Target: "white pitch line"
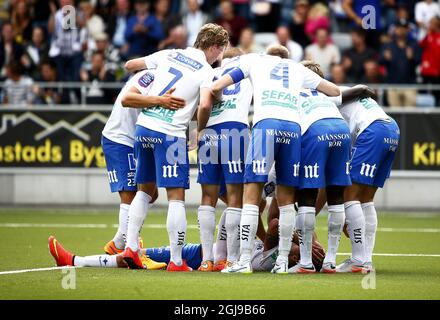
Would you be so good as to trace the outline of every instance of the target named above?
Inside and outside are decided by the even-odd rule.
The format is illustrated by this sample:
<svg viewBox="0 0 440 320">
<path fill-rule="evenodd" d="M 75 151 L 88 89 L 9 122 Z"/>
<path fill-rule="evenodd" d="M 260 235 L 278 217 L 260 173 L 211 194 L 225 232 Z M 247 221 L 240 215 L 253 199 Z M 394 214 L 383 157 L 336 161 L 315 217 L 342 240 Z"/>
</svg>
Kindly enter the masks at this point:
<svg viewBox="0 0 440 320">
<path fill-rule="evenodd" d="M 57 270 L 70 269 L 74 269 L 79 268 L 81 267 L 64 266 L 62 267 L 54 267 L 44 268 L 30 269 L 18 270 L 4 271 L 0 272 L 0 275 L 16 274 L 23 273 L 33 272 L 48 271 Z"/>
<path fill-rule="evenodd" d="M 384 253 L 373 253 L 373 256 L 377 256 L 396 257 L 440 257 L 440 254 L 402 254 Z M 351 253 L 337 253 L 337 255 L 344 256 L 351 256 Z"/>
<path fill-rule="evenodd" d="M 4 271 L 0 272 L 0 275 L 5 275 L 16 274 L 32 272 L 51 271 L 56 270 L 71 269 L 82 268 L 80 267 L 76 267 L 66 266 L 64 267 L 56 267 L 42 268 L 32 269 L 16 270 Z M 396 257 L 432 257 L 439 258 L 440 254 L 403 254 L 383 253 L 376 253 L 372 254 L 375 256 Z M 338 256 L 349 256 L 352 254 L 350 253 L 337 253 Z"/>
</svg>

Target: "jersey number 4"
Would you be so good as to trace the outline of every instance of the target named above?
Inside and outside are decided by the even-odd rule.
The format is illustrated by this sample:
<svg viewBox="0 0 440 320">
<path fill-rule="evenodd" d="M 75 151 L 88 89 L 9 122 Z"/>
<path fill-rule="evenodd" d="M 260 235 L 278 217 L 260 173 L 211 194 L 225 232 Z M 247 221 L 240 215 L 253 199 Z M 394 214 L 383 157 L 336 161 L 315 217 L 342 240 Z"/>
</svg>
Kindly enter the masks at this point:
<svg viewBox="0 0 440 320">
<path fill-rule="evenodd" d="M 289 88 L 289 65 L 286 63 L 279 63 L 271 70 L 270 77 L 271 80 L 282 80 L 284 89 L 285 88 Z"/>
<path fill-rule="evenodd" d="M 169 89 L 171 89 L 174 84 L 180 79 L 184 76 L 183 75 L 182 72 L 172 67 L 170 67 L 168 71 L 170 73 L 174 75 L 174 77 L 168 84 L 159 94 L 159 96 L 161 96 L 166 93 Z"/>
</svg>

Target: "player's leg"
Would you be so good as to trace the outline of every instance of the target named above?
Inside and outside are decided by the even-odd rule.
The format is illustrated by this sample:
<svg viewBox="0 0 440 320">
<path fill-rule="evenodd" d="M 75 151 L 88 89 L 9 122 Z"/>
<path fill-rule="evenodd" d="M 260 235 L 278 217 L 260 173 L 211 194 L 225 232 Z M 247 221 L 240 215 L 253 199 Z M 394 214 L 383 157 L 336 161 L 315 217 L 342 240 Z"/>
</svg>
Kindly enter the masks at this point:
<svg viewBox="0 0 440 320">
<path fill-rule="evenodd" d="M 199 143 L 198 154 L 198 177 L 197 182 L 201 184 L 202 194 L 201 204 L 198 209 L 198 220 L 200 239 L 203 250 L 203 262 L 200 267 L 199 271 L 212 271 L 213 267 L 214 253 L 213 255 L 214 236 L 216 223 L 215 218 L 215 207 L 218 200 L 220 185 L 220 179 L 222 175 L 221 165 L 218 162 L 219 145 L 218 136 L 215 128 L 210 127 L 205 129 L 204 133 Z"/>
<path fill-rule="evenodd" d="M 321 272 L 328 273 L 332 273 L 336 272 L 336 256 L 345 219 L 344 198 L 344 194 L 345 188 L 351 185 L 351 181 L 348 167 L 350 158 L 351 140 L 349 128 L 344 120 L 340 119 L 333 119 L 331 133 L 335 136 L 340 138 L 331 142 L 331 147 L 326 165 L 326 193 L 328 205 L 328 248 L 323 267 Z"/>
<path fill-rule="evenodd" d="M 360 200 L 366 224 L 365 229 L 365 239 L 366 263 L 368 268 L 372 268 L 372 255 L 374 248 L 377 225 L 377 215 L 374 203 L 374 197 L 378 188 L 383 188 L 386 180 L 389 178 L 395 156 L 400 138 L 400 131 L 395 121 L 391 120 L 390 122 L 380 122 L 379 124 L 375 124 L 377 133 L 381 142 L 383 155 L 381 161 L 377 163 L 378 168 L 375 174 L 373 171 L 374 179 L 372 185 L 365 186 L 360 196 Z"/>
<path fill-rule="evenodd" d="M 136 126 L 135 152 L 135 156 L 137 160 L 136 165 L 136 172 L 135 179 L 138 186 L 138 190 L 130 206 L 128 214 L 128 221 L 126 245 L 123 256 L 130 268 L 144 268 L 139 253 L 139 244 L 138 237 L 143 224 L 148 212 L 149 206 L 157 192 L 156 182 L 156 175 L 155 168 L 151 166 L 155 161 L 153 152 L 154 148 L 154 144 L 141 142 L 139 141 L 151 141 L 150 137 L 154 137 L 154 132 L 141 126 Z"/>
<path fill-rule="evenodd" d="M 103 267 L 110 268 L 123 267 L 127 267 L 121 255 L 99 255 L 80 257 L 82 256 L 77 256 L 65 249 L 58 240 L 54 236 L 50 236 L 48 240 L 48 244 L 49 250 L 56 262 L 57 266 L 67 266 L 90 267 Z"/>
<path fill-rule="evenodd" d="M 227 255 L 228 265 L 231 265 L 239 259 L 240 251 L 240 223 L 242 214 L 244 185 L 243 187 L 244 177 L 244 161 L 249 141 L 249 132 L 248 128 L 245 124 L 232 122 L 222 124 L 222 130 L 218 132 L 221 137 L 226 136 L 227 138 L 220 139 L 220 162 L 223 176 L 226 186 L 227 207 L 226 212 L 227 250 Z"/>
<path fill-rule="evenodd" d="M 186 233 L 187 225 L 185 203 L 185 190 L 189 188 L 189 163 L 185 138 L 176 137 L 172 138 L 161 133 L 157 133 L 158 137 L 161 137 L 162 144 L 156 144 L 154 152 L 156 170 L 157 186 L 166 188 L 168 201 L 167 228 L 170 244 L 170 249 L 171 259 L 166 270 L 170 271 L 191 271 L 191 269 L 182 258 L 182 249 L 186 239 Z"/>
<path fill-rule="evenodd" d="M 275 265 L 271 272 L 276 273 L 287 273 L 288 267 L 288 257 L 291 247 L 291 241 L 295 225 L 295 191 L 299 184 L 298 170 L 301 157 L 301 131 L 299 125 L 295 123 L 284 121 L 280 121 L 278 129 L 279 132 L 289 132 L 289 138 L 276 138 L 274 154 L 275 154 L 275 169 L 277 176 L 277 184 L 276 193 L 279 210 L 279 254 Z"/>
<path fill-rule="evenodd" d="M 223 270 L 226 264 L 227 260 L 227 244 L 226 219 L 226 208 L 222 213 L 219 221 L 218 226 L 216 241 L 214 245 L 214 266 L 213 271 L 219 271 Z"/>
<path fill-rule="evenodd" d="M 131 147 L 114 142 L 108 139 L 103 136 L 101 140 L 103 151 L 105 157 L 110 187 L 112 192 L 119 192 L 120 199 L 119 214 L 119 223 L 117 231 L 112 240 L 105 245 L 104 250 L 107 254 L 117 254 L 122 252 L 125 247 L 128 218 L 128 209 L 136 193 L 136 184 L 134 180 L 135 170 L 134 155 L 134 151 Z"/>
<path fill-rule="evenodd" d="M 203 250 L 203 262 L 200 267 L 199 271 L 213 271 L 214 255 L 213 250 L 215 229 L 216 225 L 215 214 L 215 208 L 217 201 L 220 187 L 216 184 L 202 184 L 202 197 L 201 204 L 198 209 L 198 219 L 200 238 Z"/>
<path fill-rule="evenodd" d="M 374 248 L 376 235 L 377 225 L 377 213 L 374 204 L 374 197 L 376 192 L 378 188 L 373 186 L 366 186 L 360 198 L 362 210 L 364 215 L 365 221 L 365 242 L 366 264 L 372 266 L 372 256 Z"/>
</svg>

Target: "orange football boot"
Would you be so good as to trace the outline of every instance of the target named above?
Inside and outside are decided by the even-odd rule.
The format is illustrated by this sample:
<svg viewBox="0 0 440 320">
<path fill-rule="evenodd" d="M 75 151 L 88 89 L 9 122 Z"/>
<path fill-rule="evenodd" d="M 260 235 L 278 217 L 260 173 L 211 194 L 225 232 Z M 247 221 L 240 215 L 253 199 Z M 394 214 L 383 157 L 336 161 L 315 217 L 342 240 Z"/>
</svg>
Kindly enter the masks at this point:
<svg viewBox="0 0 440 320">
<path fill-rule="evenodd" d="M 227 263 L 227 260 L 225 259 L 223 260 L 221 260 L 214 264 L 213 268 L 213 272 L 219 272 L 225 268 Z"/>
<path fill-rule="evenodd" d="M 209 260 L 205 261 L 203 261 L 200 266 L 199 265 L 198 271 L 207 272 L 212 272 L 214 267 L 213 262 Z"/>
<path fill-rule="evenodd" d="M 188 272 L 192 271 L 192 268 L 191 268 L 187 265 L 186 260 L 182 260 L 182 265 L 180 266 L 176 265 L 173 261 L 170 261 L 167 267 L 167 271 L 172 272 Z"/>
<path fill-rule="evenodd" d="M 115 245 L 114 241 L 112 240 L 111 239 L 104 247 L 104 252 L 109 255 L 115 255 L 120 254 L 125 250 L 121 249 L 118 249 Z"/>
<path fill-rule="evenodd" d="M 124 260 L 127 264 L 130 270 L 131 269 L 145 269 L 146 267 L 142 262 L 142 261 L 138 253 L 139 252 L 135 252 L 128 247 L 122 252 L 122 256 Z"/>
<path fill-rule="evenodd" d="M 49 251 L 55 260 L 57 264 L 57 266 L 73 266 L 74 264 L 74 255 L 62 247 L 62 246 L 57 240 L 54 236 L 50 236 L 48 240 Z"/>
</svg>

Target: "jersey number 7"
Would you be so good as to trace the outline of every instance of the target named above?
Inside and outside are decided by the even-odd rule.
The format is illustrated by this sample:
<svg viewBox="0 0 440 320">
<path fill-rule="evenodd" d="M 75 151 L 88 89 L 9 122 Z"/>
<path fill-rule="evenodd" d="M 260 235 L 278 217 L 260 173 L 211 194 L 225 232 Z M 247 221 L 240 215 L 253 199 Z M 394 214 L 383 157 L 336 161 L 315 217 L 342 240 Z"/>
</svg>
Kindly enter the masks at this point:
<svg viewBox="0 0 440 320">
<path fill-rule="evenodd" d="M 168 71 L 170 73 L 174 75 L 174 77 L 168 84 L 159 94 L 159 96 L 161 96 L 167 92 L 177 81 L 183 77 L 183 76 L 182 72 L 172 67 L 170 67 Z"/>
</svg>

